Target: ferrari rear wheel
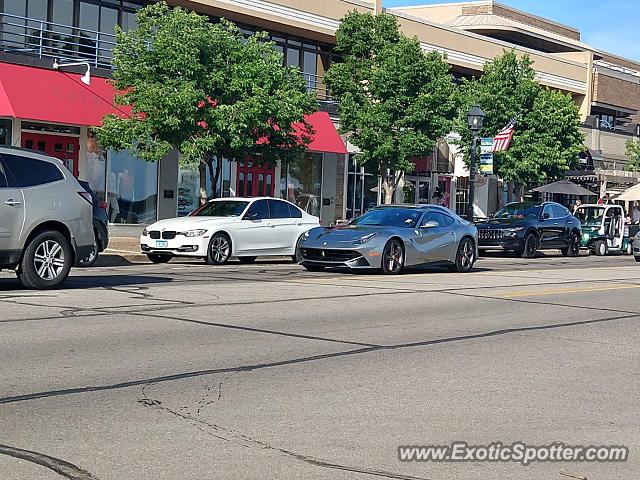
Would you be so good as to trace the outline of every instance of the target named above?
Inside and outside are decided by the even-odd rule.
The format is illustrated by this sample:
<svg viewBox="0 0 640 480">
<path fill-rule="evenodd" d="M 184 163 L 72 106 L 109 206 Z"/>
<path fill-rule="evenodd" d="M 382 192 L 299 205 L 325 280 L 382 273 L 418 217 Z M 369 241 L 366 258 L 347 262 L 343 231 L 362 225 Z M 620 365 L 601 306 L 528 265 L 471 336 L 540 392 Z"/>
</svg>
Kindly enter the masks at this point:
<svg viewBox="0 0 640 480">
<path fill-rule="evenodd" d="M 464 238 L 460 243 L 457 251 L 455 263 L 455 271 L 462 273 L 467 273 L 472 269 L 476 259 L 475 250 L 473 242 L 468 238 Z"/>
<path fill-rule="evenodd" d="M 404 267 L 404 248 L 400 241 L 396 239 L 391 239 L 385 246 L 382 256 L 382 270 L 384 274 L 395 275 L 401 273 Z"/>
</svg>

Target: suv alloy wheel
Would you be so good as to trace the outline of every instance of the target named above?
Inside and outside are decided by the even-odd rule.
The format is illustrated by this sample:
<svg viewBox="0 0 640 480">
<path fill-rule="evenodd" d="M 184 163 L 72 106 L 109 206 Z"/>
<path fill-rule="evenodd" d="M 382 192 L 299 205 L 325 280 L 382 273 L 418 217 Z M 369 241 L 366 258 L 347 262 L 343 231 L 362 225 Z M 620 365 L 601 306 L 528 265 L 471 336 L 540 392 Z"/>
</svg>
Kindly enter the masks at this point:
<svg viewBox="0 0 640 480">
<path fill-rule="evenodd" d="M 61 284 L 68 276 L 73 262 L 73 252 L 70 244 L 66 237 L 57 231 L 45 231 L 33 238 L 25 249 L 22 260 L 17 271 L 18 278 L 25 287 L 35 289 L 43 289 L 54 288 Z"/>
</svg>

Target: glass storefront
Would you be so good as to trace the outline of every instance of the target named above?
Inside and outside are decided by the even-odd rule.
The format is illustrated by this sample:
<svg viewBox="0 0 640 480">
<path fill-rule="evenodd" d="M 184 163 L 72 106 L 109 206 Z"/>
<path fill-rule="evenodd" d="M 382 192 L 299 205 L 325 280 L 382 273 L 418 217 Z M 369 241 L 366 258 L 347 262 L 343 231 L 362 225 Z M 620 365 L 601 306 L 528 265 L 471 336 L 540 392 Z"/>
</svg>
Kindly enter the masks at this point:
<svg viewBox="0 0 640 480">
<path fill-rule="evenodd" d="M 348 164 L 348 175 L 346 199 L 346 219 L 354 218 L 364 213 L 371 208 L 379 204 L 379 180 L 377 175 L 365 169 L 365 167 L 358 165 L 354 154 L 347 158 Z"/>
<path fill-rule="evenodd" d="M 0 145 L 7 146 L 11 145 L 11 135 L 12 121 L 8 119 L 0 119 Z"/>
<path fill-rule="evenodd" d="M 116 152 L 110 150 L 106 152 L 100 150 L 94 138 L 89 137 L 87 144 L 87 154 L 86 177 L 92 188 L 108 205 L 108 214 L 110 223 L 143 224 L 153 223 L 157 217 L 157 179 L 158 163 L 146 162 L 135 157 L 126 151 Z"/>
<path fill-rule="evenodd" d="M 321 197 L 322 167 L 323 153 L 313 153 L 295 162 L 281 165 L 280 193 L 280 197 L 289 201 L 295 204 L 308 213 L 320 217 Z"/>
<path fill-rule="evenodd" d="M 199 204 L 199 173 L 198 169 L 187 168 L 180 166 L 178 174 L 178 216 L 185 216 L 195 209 Z M 232 187 L 231 182 L 231 174 L 234 167 L 234 162 L 225 159 L 221 162 L 212 162 L 211 168 L 207 168 L 207 177 L 206 182 L 207 198 L 215 198 L 235 196 L 235 191 Z M 216 177 L 216 173 L 219 168 L 222 170 L 218 173 L 214 192 L 211 179 Z"/>
</svg>

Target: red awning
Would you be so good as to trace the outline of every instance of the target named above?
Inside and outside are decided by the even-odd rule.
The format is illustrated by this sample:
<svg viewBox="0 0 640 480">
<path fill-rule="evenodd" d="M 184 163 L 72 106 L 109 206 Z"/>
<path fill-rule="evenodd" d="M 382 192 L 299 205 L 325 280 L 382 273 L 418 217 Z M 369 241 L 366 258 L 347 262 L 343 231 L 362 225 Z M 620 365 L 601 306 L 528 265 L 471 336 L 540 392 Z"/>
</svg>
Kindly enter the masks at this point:
<svg viewBox="0 0 640 480">
<path fill-rule="evenodd" d="M 81 75 L 60 71 L 4 63 L 0 63 L 0 116 L 7 116 L 27 120 L 83 126 L 99 126 L 103 115 L 110 113 L 119 113 L 125 116 L 129 111 L 125 108 L 113 107 L 114 89 L 104 78 L 91 77 L 91 85 L 86 85 L 80 81 Z"/>
<path fill-rule="evenodd" d="M 26 120 L 82 126 L 99 126 L 104 115 L 111 113 L 126 115 L 131 111 L 126 107 L 113 107 L 113 101 L 115 92 L 113 86 L 105 79 L 92 76 L 90 85 L 86 85 L 80 81 L 81 75 L 61 71 L 4 63 L 0 63 L 0 116 L 17 118 Z M 346 154 L 347 151 L 327 112 L 316 112 L 304 118 L 312 126 L 314 134 L 308 147 L 309 151 Z M 297 130 L 302 136 L 302 127 Z"/>
<path fill-rule="evenodd" d="M 318 111 L 305 117 L 306 122 L 310 124 L 314 132 L 311 141 L 308 145 L 308 150 L 315 152 L 322 152 L 344 154 L 348 153 L 344 144 L 327 112 Z M 302 134 L 302 127 L 296 129 Z"/>
</svg>

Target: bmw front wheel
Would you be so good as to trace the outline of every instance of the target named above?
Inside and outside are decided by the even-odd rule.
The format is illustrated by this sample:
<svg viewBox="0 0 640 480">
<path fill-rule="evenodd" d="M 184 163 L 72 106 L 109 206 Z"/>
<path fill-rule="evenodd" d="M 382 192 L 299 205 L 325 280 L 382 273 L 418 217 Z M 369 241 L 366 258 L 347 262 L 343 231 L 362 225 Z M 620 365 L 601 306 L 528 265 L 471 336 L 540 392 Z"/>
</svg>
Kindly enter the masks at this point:
<svg viewBox="0 0 640 480">
<path fill-rule="evenodd" d="M 223 233 L 217 233 L 212 237 L 208 248 L 206 260 L 208 264 L 215 265 L 222 265 L 228 262 L 231 255 L 231 240 Z"/>
</svg>

